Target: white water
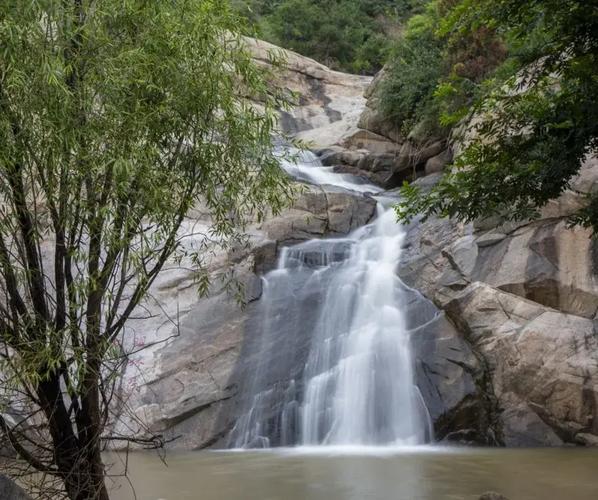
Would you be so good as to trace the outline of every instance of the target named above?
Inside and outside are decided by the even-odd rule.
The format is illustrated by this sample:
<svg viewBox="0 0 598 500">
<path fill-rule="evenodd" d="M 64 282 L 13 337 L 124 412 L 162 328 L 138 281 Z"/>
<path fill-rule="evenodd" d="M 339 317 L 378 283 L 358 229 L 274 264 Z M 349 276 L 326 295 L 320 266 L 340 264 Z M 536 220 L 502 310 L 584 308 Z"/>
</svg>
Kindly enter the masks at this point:
<svg viewBox="0 0 598 500">
<path fill-rule="evenodd" d="M 339 268 L 326 294 L 305 371 L 306 386 L 303 404 L 301 408 L 302 440 L 304 444 L 355 445 L 378 445 L 415 444 L 423 442 L 426 434 L 425 417 L 420 410 L 417 390 L 414 386 L 413 369 L 405 317 L 401 308 L 401 284 L 396 274 L 404 232 L 396 222 L 394 210 L 379 206 L 377 220 L 352 235 L 354 242 L 350 256 Z"/>
<path fill-rule="evenodd" d="M 343 238 L 308 241 L 282 251 L 277 269 L 265 276 L 262 303 L 261 352 L 267 352 L 272 359 L 260 359 L 248 391 L 251 395 L 244 413 L 233 430 L 231 444 L 239 448 L 298 445 L 311 446 L 407 446 L 423 443 L 431 439 L 431 427 L 426 407 L 414 382 L 413 363 L 405 313 L 405 288 L 396 273 L 405 234 L 390 206 L 392 199 L 380 197 L 376 220 Z M 337 174 L 321 166 L 315 156 L 307 153 L 299 164 L 285 163 L 285 170 L 295 177 L 316 184 L 327 184 L 364 193 L 375 193 L 381 190 L 352 176 Z M 279 365 L 278 372 L 291 369 L 295 349 L 296 337 L 308 335 L 308 351 L 300 378 L 272 377 L 273 366 Z M 308 322 L 308 315 L 315 315 L 315 321 Z M 268 381 L 273 379 L 277 382 L 269 387 Z"/>
<path fill-rule="evenodd" d="M 380 193 L 382 189 L 367 182 L 355 176 L 349 174 L 335 173 L 332 167 L 324 167 L 316 156 L 312 153 L 308 151 L 303 151 L 299 154 L 296 162 L 284 160 L 282 163 L 284 170 L 296 179 L 318 185 L 331 185 L 354 191 L 365 193 Z"/>
</svg>

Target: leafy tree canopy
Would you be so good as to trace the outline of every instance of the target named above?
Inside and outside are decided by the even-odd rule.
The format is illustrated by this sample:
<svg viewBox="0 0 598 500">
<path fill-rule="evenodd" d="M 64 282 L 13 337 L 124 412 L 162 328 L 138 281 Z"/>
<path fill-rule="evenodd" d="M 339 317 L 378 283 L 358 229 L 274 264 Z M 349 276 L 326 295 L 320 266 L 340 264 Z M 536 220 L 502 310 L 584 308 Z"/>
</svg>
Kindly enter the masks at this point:
<svg viewBox="0 0 598 500">
<path fill-rule="evenodd" d="M 313 58 L 336 69 L 357 73 L 371 74 L 382 68 L 391 42 L 400 29 L 400 22 L 423 4 L 423 0 L 235 0 L 236 8 L 257 25 L 257 35 L 271 42 Z"/>
<path fill-rule="evenodd" d="M 168 258 L 180 249 L 179 229 L 189 209 L 198 202 L 213 221 L 205 236 L 205 246 L 238 242 L 245 222 L 272 209 L 276 211 L 288 200 L 288 183 L 271 151 L 276 109 L 285 104 L 252 61 L 237 30 L 240 21 L 223 2 L 212 0 L 175 0 L 164 2 L 133 0 L 46 0 L 38 1 L 4 0 L 0 5 L 0 420 L 0 429 L 27 465 L 62 483 L 54 499 L 63 492 L 73 499 L 106 498 L 100 441 L 114 394 L 115 373 L 126 360 L 126 323 L 144 298 Z M 21 414 L 15 426 L 1 416 L 8 407 Z M 205 291 L 201 260 L 196 257 L 199 285 Z"/>
<path fill-rule="evenodd" d="M 598 147 L 598 80 L 595 75 L 598 62 L 598 6 L 595 1 L 536 0 L 528 2 L 512 0 L 446 0 L 433 3 L 427 14 L 434 17 L 435 23 L 424 35 L 437 42 L 435 56 L 441 58 L 445 65 L 431 92 L 428 84 L 414 82 L 412 92 L 423 91 L 424 110 L 436 114 L 436 121 L 447 130 L 461 123 L 467 123 L 472 115 L 477 117 L 466 131 L 462 126 L 452 132 L 464 144 L 454 166 L 430 192 L 425 194 L 411 185 L 403 190 L 405 198 L 399 209 L 400 218 L 409 219 L 416 214 L 452 216 L 468 221 L 492 215 L 518 219 L 537 216 L 538 209 L 567 189 L 582 163 Z M 598 197 L 588 199 L 588 206 L 573 217 L 573 222 L 598 230 Z M 396 71 L 395 84 L 402 88 L 409 82 Z M 401 109 L 396 105 L 390 105 L 389 110 Z M 420 106 L 423 99 L 414 99 Z M 498 52 L 504 45 L 504 55 Z M 392 99 L 391 93 L 383 98 Z"/>
</svg>

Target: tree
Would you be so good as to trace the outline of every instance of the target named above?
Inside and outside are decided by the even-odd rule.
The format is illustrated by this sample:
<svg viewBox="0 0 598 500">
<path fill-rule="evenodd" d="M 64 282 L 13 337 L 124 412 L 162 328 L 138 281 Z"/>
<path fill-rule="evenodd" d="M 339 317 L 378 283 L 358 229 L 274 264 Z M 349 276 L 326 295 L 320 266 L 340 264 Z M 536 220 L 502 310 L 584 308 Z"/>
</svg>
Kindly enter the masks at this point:
<svg viewBox="0 0 598 500">
<path fill-rule="evenodd" d="M 70 499 L 108 498 L 101 455 L 102 433 L 106 425 L 118 364 L 122 363 L 123 327 L 147 294 L 167 259 L 176 255 L 180 240 L 179 229 L 189 209 L 199 201 L 213 221 L 205 244 L 238 245 L 244 225 L 251 217 L 261 218 L 267 210 L 278 211 L 289 197 L 289 186 L 271 150 L 276 108 L 284 104 L 280 94 L 266 82 L 263 70 L 254 65 L 237 30 L 238 22 L 223 2 L 212 0 L 174 0 L 166 3 L 135 0 L 47 0 L 32 2 L 5 0 L 0 7 L 0 315 L 0 428 L 22 460 L 44 474 L 58 479 Z M 206 291 L 200 251 L 195 256 L 201 290 Z M 6 418 L 7 411 L 19 415 L 18 420 Z"/>
<path fill-rule="evenodd" d="M 275 0 L 235 0 L 234 4 L 240 13 L 257 24 L 259 37 L 317 60 L 336 69 L 357 73 L 373 74 L 382 67 L 392 38 L 399 27 L 399 22 L 412 12 L 420 8 L 423 0 Z"/>
<path fill-rule="evenodd" d="M 454 40 L 485 27 L 495 30 L 509 43 L 511 56 L 497 73 L 500 77 L 488 82 L 481 97 L 472 109 L 477 118 L 466 132 L 463 150 L 456 160 L 452 170 L 427 194 L 412 186 L 403 189 L 404 200 L 399 209 L 400 218 L 409 219 L 416 214 L 452 216 L 468 221 L 492 215 L 501 215 L 513 220 L 537 216 L 538 209 L 567 189 L 586 158 L 596 152 L 598 145 L 598 82 L 595 69 L 598 63 L 598 6 L 595 1 L 575 0 L 564 2 L 557 0 L 537 0 L 526 2 L 511 0 L 489 1 L 460 0 L 446 16 L 442 30 Z M 588 198 L 588 205 L 572 218 L 572 222 L 593 228 L 594 233 L 598 232 L 598 195 Z"/>
</svg>

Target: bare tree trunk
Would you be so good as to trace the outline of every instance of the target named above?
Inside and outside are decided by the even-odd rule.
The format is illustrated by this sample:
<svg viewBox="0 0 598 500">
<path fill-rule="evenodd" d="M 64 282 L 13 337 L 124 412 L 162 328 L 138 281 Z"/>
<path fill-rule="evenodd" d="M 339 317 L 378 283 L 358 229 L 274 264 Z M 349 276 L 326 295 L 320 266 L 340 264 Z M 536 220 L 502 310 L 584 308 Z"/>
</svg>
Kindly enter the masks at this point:
<svg viewBox="0 0 598 500">
<path fill-rule="evenodd" d="M 104 479 L 104 468 L 101 456 L 100 427 L 99 392 L 95 383 L 95 390 L 90 391 L 85 399 L 90 401 L 95 399 L 95 407 L 97 411 L 93 415 L 93 404 L 91 409 L 84 405 L 78 413 L 77 421 L 85 427 L 79 429 L 79 436 L 74 436 L 73 425 L 65 406 L 61 389 L 59 375 L 55 374 L 39 385 L 37 392 L 48 422 L 54 446 L 54 459 L 65 486 L 67 494 L 71 500 L 108 500 L 109 498 Z"/>
</svg>

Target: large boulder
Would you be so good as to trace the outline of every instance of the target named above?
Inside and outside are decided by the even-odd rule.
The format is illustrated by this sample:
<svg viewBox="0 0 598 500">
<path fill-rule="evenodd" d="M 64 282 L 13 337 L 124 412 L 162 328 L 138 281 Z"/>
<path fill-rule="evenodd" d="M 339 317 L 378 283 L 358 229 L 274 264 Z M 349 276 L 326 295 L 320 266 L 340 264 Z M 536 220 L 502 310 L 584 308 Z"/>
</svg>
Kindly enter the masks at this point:
<svg viewBox="0 0 598 500">
<path fill-rule="evenodd" d="M 492 430 L 501 443 L 511 446 L 544 446 L 571 443 L 590 445 L 598 441 L 598 425 L 595 420 L 598 397 L 598 349 L 596 331 L 598 312 L 598 248 L 588 229 L 570 226 L 568 217 L 584 204 L 584 194 L 597 188 L 598 166 L 594 160 L 589 160 L 572 184 L 572 189 L 544 207 L 538 220 L 513 222 L 495 218 L 470 224 L 432 218 L 423 223 L 415 222 L 409 226 L 399 274 L 408 285 L 418 289 L 444 311 L 480 361 L 487 384 L 481 388 L 495 405 L 483 405 L 483 398 L 474 403 L 480 412 L 495 411 L 487 421 L 497 423 Z"/>
<path fill-rule="evenodd" d="M 500 418 L 504 444 L 513 446 L 556 445 L 574 441 L 578 433 L 598 434 L 598 420 L 596 416 L 596 403 L 598 399 L 598 341 L 594 321 L 577 316 L 566 314 L 492 287 L 484 283 L 476 282 L 468 286 L 446 305 L 447 313 L 467 335 L 474 348 L 485 357 L 492 380 L 492 389 L 502 411 Z"/>
<path fill-rule="evenodd" d="M 267 235 L 268 239 L 277 241 L 281 245 L 290 245 L 304 240 L 322 237 L 326 235 L 343 235 L 365 224 L 374 216 L 376 204 L 374 199 L 332 187 L 320 187 L 310 186 L 297 198 L 292 207 L 279 216 L 264 222 L 260 228 Z"/>
</svg>

